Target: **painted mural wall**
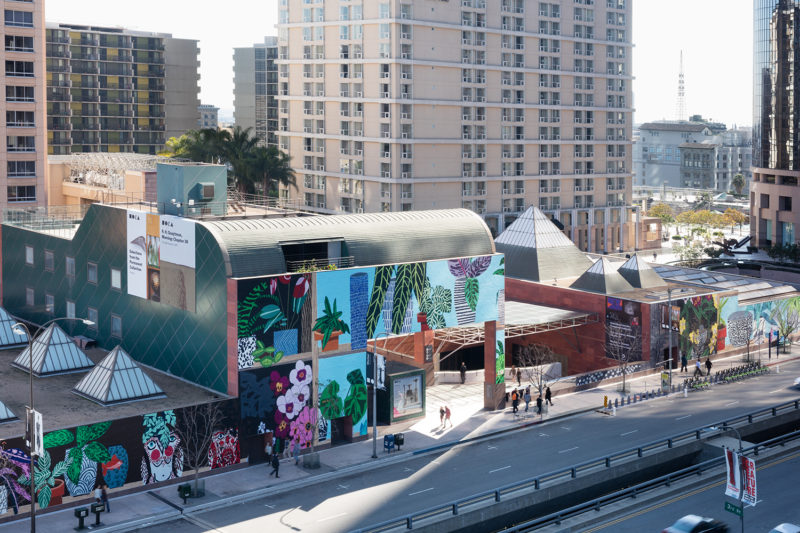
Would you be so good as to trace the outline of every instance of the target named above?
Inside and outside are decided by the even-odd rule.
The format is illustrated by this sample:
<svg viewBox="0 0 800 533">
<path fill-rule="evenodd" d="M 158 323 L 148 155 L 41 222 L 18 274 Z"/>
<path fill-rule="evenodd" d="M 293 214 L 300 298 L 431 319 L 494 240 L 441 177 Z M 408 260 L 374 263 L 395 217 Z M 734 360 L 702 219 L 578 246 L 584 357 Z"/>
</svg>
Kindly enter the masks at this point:
<svg viewBox="0 0 800 533">
<path fill-rule="evenodd" d="M 504 278 L 503 257 L 498 255 L 454 260 L 348 269 L 250 279 L 238 281 L 237 350 L 239 369 L 272 366 L 288 355 L 311 352 L 312 342 L 321 347 L 322 352 L 366 350 L 367 340 L 391 334 L 399 334 L 497 320 L 499 306 L 503 300 Z M 312 299 L 316 309 L 316 320 L 312 325 Z M 312 276 L 316 276 L 316 294 L 312 294 Z"/>
<path fill-rule="evenodd" d="M 329 443 L 333 440 L 333 421 L 348 416 L 352 424 L 352 438 L 368 435 L 367 410 L 367 387 L 365 379 L 366 371 L 366 352 L 357 352 L 350 354 L 319 359 L 319 379 L 318 383 L 319 405 L 319 433 L 318 438 L 320 443 Z"/>
<path fill-rule="evenodd" d="M 184 409 L 157 412 L 141 416 L 52 431 L 44 435 L 45 453 L 36 461 L 34 480 L 37 491 L 37 504 L 42 508 L 60 504 L 64 496 L 86 496 L 100 483 L 106 483 L 110 489 L 127 485 L 148 485 L 189 475 L 185 444 L 180 437 L 181 433 L 191 438 L 201 438 L 183 430 Z M 22 437 L 4 442 L 0 452 L 0 515 L 14 512 L 30 502 L 30 477 L 31 463 Z M 220 406 L 225 416 L 222 426 L 212 429 L 211 443 L 207 451 L 206 465 L 214 469 L 238 464 L 241 456 L 233 402 L 223 402 Z"/>
<path fill-rule="evenodd" d="M 642 326 L 641 303 L 612 297 L 606 297 L 606 326 L 607 330 L 605 351 L 606 356 L 618 360 L 622 359 L 628 362 L 642 360 Z"/>
</svg>

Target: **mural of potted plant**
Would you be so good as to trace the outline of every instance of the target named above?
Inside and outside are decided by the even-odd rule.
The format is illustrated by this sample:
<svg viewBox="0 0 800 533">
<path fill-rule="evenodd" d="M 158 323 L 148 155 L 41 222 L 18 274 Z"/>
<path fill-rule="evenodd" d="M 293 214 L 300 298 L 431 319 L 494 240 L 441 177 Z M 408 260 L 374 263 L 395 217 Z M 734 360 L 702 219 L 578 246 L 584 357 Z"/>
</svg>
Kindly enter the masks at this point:
<svg viewBox="0 0 800 533">
<path fill-rule="evenodd" d="M 344 401 L 343 411 L 345 416 L 350 415 L 353 425 L 359 422 L 366 412 L 367 406 L 367 389 L 365 379 L 360 369 L 355 369 L 347 374 L 347 381 L 351 384 Z"/>
<path fill-rule="evenodd" d="M 51 458 L 49 453 L 46 448 L 36 462 L 34 472 L 34 482 L 37 494 L 37 502 L 41 508 L 47 508 L 50 504 L 57 505 L 61 504 L 64 491 L 64 481 L 56 478 L 65 474 L 68 468 L 68 463 L 65 461 L 58 462 L 51 471 Z M 28 474 L 24 474 L 16 481 L 21 485 L 26 486 L 30 486 L 30 479 Z"/>
<path fill-rule="evenodd" d="M 322 351 L 330 351 L 338 349 L 338 337 L 343 333 L 350 333 L 349 325 L 340 318 L 344 312 L 337 310 L 337 302 L 335 298 L 332 305 L 327 297 L 325 297 L 324 304 L 324 309 L 322 315 L 318 317 L 316 322 L 313 328 L 315 340 L 321 341 Z"/>
<path fill-rule="evenodd" d="M 448 267 L 451 273 L 455 277 L 454 292 L 454 304 L 459 325 L 474 323 L 479 296 L 480 287 L 478 277 L 486 271 L 491 263 L 491 256 L 484 256 L 471 259 L 465 258 L 448 261 Z"/>
<path fill-rule="evenodd" d="M 711 295 L 705 295 L 685 300 L 680 313 L 680 335 L 679 340 L 682 352 L 688 359 L 706 357 L 716 348 L 716 342 L 718 310 Z"/>
<path fill-rule="evenodd" d="M 96 484 L 98 465 L 103 465 L 105 471 L 112 469 L 119 468 L 122 464 L 116 456 L 112 457 L 105 445 L 96 440 L 105 434 L 111 425 L 110 421 L 87 426 L 79 426 L 76 430 L 75 436 L 70 430 L 63 429 L 52 432 L 44 436 L 44 448 L 53 448 L 70 444 L 75 440 L 75 446 L 66 450 L 66 458 L 68 469 L 65 479 L 66 485 L 70 495 L 75 496 L 89 494 Z"/>
</svg>

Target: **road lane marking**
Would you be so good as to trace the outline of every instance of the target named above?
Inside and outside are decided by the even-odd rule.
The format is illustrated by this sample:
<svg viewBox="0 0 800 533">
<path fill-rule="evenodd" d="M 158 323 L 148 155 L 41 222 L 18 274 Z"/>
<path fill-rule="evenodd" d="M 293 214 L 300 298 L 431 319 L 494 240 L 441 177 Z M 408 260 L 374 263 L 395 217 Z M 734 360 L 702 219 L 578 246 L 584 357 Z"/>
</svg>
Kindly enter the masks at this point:
<svg viewBox="0 0 800 533">
<path fill-rule="evenodd" d="M 349 486 L 347 486 L 339 484 L 338 487 L 342 489 L 346 489 L 345 490 L 349 488 Z"/>
<path fill-rule="evenodd" d="M 404 468 L 404 472 L 413 472 L 414 470 L 410 468 L 406 467 Z"/>
<path fill-rule="evenodd" d="M 560 454 L 565 453 L 578 449 L 578 446 L 576 446 L 574 447 L 559 451 L 558 453 Z"/>
<path fill-rule="evenodd" d="M 508 465 L 508 466 L 503 467 L 493 470 L 492 470 L 488 473 L 491 473 L 489 474 L 504 470 L 512 467 L 510 466 L 512 465 Z"/>
<path fill-rule="evenodd" d="M 563 426 L 560 427 L 565 430 L 570 431 L 570 428 Z"/>
<path fill-rule="evenodd" d="M 495 450 L 498 448 L 494 446 L 488 446 L 488 449 L 491 450 Z"/>
<path fill-rule="evenodd" d="M 769 394 L 771 394 L 784 391 L 785 389 L 786 388 L 781 388 L 769 392 Z"/>
<path fill-rule="evenodd" d="M 439 461 L 435 460 L 431 461 L 432 464 L 436 464 L 439 465 L 440 463 Z"/>
<path fill-rule="evenodd" d="M 692 415 L 690 414 L 684 416 L 675 418 L 675 420 L 680 420 L 688 418 Z"/>
<path fill-rule="evenodd" d="M 270 509 L 274 509 L 276 507 L 273 505 L 266 504 L 263 506 L 270 508 Z"/>
<path fill-rule="evenodd" d="M 434 490 L 434 488 L 432 487 L 420 491 L 412 492 L 414 493 L 409 493 L 409 496 L 411 496 Z"/>
<path fill-rule="evenodd" d="M 639 430 L 634 430 L 624 433 L 623 433 L 619 436 L 626 436 L 637 432 Z"/>
<path fill-rule="evenodd" d="M 725 406 L 731 406 L 739 403 L 738 399 L 737 401 L 733 401 L 725 404 Z"/>
<path fill-rule="evenodd" d="M 544 433 L 540 433 L 539 436 L 545 437 L 549 437 L 551 435 Z"/>
<path fill-rule="evenodd" d="M 347 513 L 345 512 L 332 516 L 317 520 L 318 523 L 330 520 L 341 517 L 347 515 Z"/>
</svg>

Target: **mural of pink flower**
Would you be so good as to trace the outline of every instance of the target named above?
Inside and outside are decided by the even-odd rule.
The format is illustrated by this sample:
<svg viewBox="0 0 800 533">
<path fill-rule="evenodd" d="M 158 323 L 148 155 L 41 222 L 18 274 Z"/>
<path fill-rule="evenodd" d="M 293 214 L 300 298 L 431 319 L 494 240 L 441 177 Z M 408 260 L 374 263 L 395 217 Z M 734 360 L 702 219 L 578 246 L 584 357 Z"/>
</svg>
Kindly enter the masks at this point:
<svg viewBox="0 0 800 533">
<path fill-rule="evenodd" d="M 301 408 L 305 406 L 310 398 L 309 393 L 310 395 L 309 385 L 294 385 L 290 390 L 294 395 L 296 402 Z"/>
<path fill-rule="evenodd" d="M 294 386 L 302 386 L 310 384 L 312 380 L 312 369 L 310 365 L 306 365 L 303 361 L 298 360 L 295 365 L 295 367 L 290 373 L 289 379 Z"/>
<path fill-rule="evenodd" d="M 279 372 L 273 370 L 270 375 L 270 387 L 276 396 L 284 395 L 288 389 L 289 391 L 289 381 L 286 376 L 281 376 Z"/>
<path fill-rule="evenodd" d="M 275 422 L 275 436 L 279 438 L 287 438 L 289 434 L 290 428 L 290 422 L 288 418 L 280 411 L 276 411 L 274 416 Z"/>
<path fill-rule="evenodd" d="M 273 278 L 271 279 L 270 280 L 270 294 L 274 295 L 277 289 L 278 284 L 277 279 Z"/>
<path fill-rule="evenodd" d="M 316 416 L 314 410 L 306 406 L 300 413 L 295 421 L 292 422 L 290 432 L 291 439 L 294 441 L 298 441 L 301 447 L 305 447 L 309 445 L 313 438 L 313 432 L 316 422 Z"/>
<path fill-rule="evenodd" d="M 286 391 L 285 395 L 278 398 L 276 402 L 279 411 L 284 414 L 288 419 L 293 420 L 303 406 L 302 404 L 298 402 L 294 392 L 295 388 L 293 388 Z"/>
<path fill-rule="evenodd" d="M 282 275 L 277 278 L 280 283 L 285 285 L 289 284 L 291 280 L 291 276 L 289 275 Z"/>
<path fill-rule="evenodd" d="M 308 279 L 305 276 L 298 278 L 293 291 L 293 298 L 298 299 L 304 297 L 307 293 L 310 287 Z"/>
</svg>

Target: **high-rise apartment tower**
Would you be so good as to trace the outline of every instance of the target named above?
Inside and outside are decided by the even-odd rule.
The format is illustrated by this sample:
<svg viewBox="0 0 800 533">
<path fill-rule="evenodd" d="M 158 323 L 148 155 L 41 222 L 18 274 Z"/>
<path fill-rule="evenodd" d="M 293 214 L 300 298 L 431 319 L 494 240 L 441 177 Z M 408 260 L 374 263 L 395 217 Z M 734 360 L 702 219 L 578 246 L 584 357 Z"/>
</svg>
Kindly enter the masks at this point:
<svg viewBox="0 0 800 533">
<path fill-rule="evenodd" d="M 254 135 L 258 137 L 262 143 L 277 145 L 278 114 L 277 95 L 278 76 L 275 61 L 277 57 L 277 37 L 266 37 L 263 43 L 259 43 L 252 46 L 234 49 L 234 124 L 243 128 L 251 128 Z"/>
<path fill-rule="evenodd" d="M 800 178 L 800 49 L 800 2 L 793 0 L 754 0 L 754 28 L 753 175 L 750 191 L 751 235 L 757 246 L 762 247 L 778 244 L 791 244 L 796 242 L 796 230 L 800 220 L 800 190 L 797 183 Z M 793 204 L 798 204 L 798 209 L 793 209 Z"/>
<path fill-rule="evenodd" d="M 153 154 L 162 149 L 167 139 L 197 128 L 199 117 L 199 49 L 197 40 L 177 39 L 167 34 L 134 31 L 118 28 L 47 23 L 47 89 L 49 154 L 68 154 L 74 152 L 129 152 Z"/>
<path fill-rule="evenodd" d="M 551 0 L 543 3 L 518 0 L 339 0 L 280 0 L 279 5 L 279 134 L 281 147 L 289 151 L 298 176 L 298 188 L 285 191 L 310 208 L 323 212 L 396 211 L 464 207 L 480 212 L 494 232 L 502 230 L 532 203 L 554 217 L 582 249 L 598 251 L 634 248 L 631 200 L 631 0 Z"/>
<path fill-rule="evenodd" d="M 0 208 L 23 204 L 46 205 L 45 183 L 47 170 L 46 159 L 45 70 L 45 32 L 43 0 L 4 1 L 4 20 L 3 31 L 5 43 L 3 54 L 5 68 L 2 83 L 5 93 L 2 103 L 4 114 L 2 129 L 6 142 L 2 152 L 4 178 L 0 193 Z"/>
</svg>

